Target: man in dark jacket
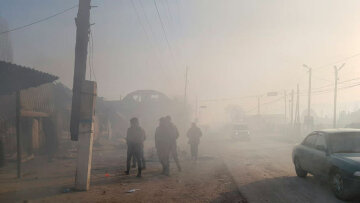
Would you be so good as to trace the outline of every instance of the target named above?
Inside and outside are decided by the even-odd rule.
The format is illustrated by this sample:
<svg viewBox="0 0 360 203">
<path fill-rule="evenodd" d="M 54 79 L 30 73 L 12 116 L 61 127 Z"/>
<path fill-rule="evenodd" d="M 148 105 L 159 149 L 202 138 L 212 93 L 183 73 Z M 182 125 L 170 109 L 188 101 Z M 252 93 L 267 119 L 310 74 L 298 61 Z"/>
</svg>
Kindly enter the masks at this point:
<svg viewBox="0 0 360 203">
<path fill-rule="evenodd" d="M 187 136 L 189 139 L 188 143 L 190 144 L 191 150 L 191 155 L 193 160 L 197 160 L 198 154 L 198 146 L 200 142 L 200 138 L 202 135 L 202 133 L 199 127 L 196 126 L 196 123 L 192 123 L 192 125 L 190 129 L 188 130 L 187 135 Z"/>
<path fill-rule="evenodd" d="M 179 133 L 177 128 L 174 123 L 173 125 L 170 115 L 165 117 L 166 121 L 166 124 L 169 128 L 170 133 L 169 135 L 171 139 L 171 144 L 170 153 L 174 159 L 175 162 L 179 171 L 181 171 L 181 167 L 178 156 L 177 149 L 177 140 L 179 136 Z"/>
<path fill-rule="evenodd" d="M 138 172 L 137 177 L 141 177 L 142 163 L 141 164 L 142 157 L 142 153 L 143 143 L 145 139 L 145 134 L 144 130 L 140 127 L 139 122 L 137 118 L 132 118 L 130 121 L 130 126 L 127 131 L 127 135 L 126 139 L 128 148 L 127 151 L 127 169 L 125 172 L 125 174 L 129 175 L 130 169 L 131 158 L 133 158 L 137 160 L 138 168 Z"/>
<path fill-rule="evenodd" d="M 156 129 L 155 136 L 155 144 L 157 151 L 158 156 L 163 169 L 162 172 L 163 174 L 168 175 L 170 174 L 169 167 L 169 157 L 171 145 L 170 130 L 170 129 L 166 123 L 166 119 L 163 117 L 159 119 L 159 125 Z"/>
</svg>

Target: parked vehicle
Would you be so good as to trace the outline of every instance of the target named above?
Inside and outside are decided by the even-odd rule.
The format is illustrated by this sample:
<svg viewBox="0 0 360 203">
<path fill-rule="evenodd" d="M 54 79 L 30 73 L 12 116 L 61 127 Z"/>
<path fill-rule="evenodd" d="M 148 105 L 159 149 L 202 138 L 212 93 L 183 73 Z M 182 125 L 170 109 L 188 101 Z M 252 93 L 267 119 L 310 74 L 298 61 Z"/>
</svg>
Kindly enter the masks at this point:
<svg viewBox="0 0 360 203">
<path fill-rule="evenodd" d="M 360 129 L 360 123 L 351 123 L 347 125 L 346 124 L 345 128 L 351 128 L 356 129 Z"/>
<path fill-rule="evenodd" d="M 302 178 L 306 177 L 308 173 L 327 178 L 336 197 L 343 200 L 348 200 L 360 194 L 360 129 L 330 129 L 328 130 L 314 131 L 305 138 L 303 142 L 294 148 L 292 156 L 297 176 Z"/>
<path fill-rule="evenodd" d="M 250 140 L 250 132 L 248 126 L 245 124 L 234 124 L 232 129 L 232 133 L 231 136 L 233 139 L 246 140 Z"/>
</svg>

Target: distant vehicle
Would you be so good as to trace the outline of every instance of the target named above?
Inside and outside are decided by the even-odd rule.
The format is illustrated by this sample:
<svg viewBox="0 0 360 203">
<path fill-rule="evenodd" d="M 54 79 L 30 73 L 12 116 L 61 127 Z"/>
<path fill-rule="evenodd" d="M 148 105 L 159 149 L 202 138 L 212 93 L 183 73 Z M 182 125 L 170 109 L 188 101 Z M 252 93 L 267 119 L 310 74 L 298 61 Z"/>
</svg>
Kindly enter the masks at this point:
<svg viewBox="0 0 360 203">
<path fill-rule="evenodd" d="M 346 124 L 345 128 L 351 128 L 356 129 L 360 129 L 360 123 L 351 123 L 347 125 Z"/>
<path fill-rule="evenodd" d="M 231 136 L 233 139 L 246 140 L 250 140 L 250 132 L 248 126 L 245 124 L 234 124 L 233 127 Z"/>
<path fill-rule="evenodd" d="M 360 129 L 330 129 L 328 130 L 315 131 L 308 135 L 301 144 L 294 147 L 292 156 L 297 176 L 302 178 L 306 177 L 308 173 L 310 173 L 317 176 L 324 177 L 328 180 L 336 197 L 343 200 L 348 200 L 359 194 L 360 188 Z"/>
</svg>

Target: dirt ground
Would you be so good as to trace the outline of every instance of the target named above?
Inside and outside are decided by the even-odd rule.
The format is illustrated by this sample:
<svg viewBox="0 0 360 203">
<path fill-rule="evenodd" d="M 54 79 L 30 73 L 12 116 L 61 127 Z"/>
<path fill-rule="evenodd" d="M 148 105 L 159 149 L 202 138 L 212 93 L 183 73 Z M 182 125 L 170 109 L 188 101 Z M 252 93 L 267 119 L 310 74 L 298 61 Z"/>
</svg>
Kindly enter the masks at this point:
<svg viewBox="0 0 360 203">
<path fill-rule="evenodd" d="M 183 171 L 179 173 L 172 162 L 171 176 L 169 177 L 160 174 L 161 170 L 160 164 L 155 160 L 149 160 L 147 168 L 143 173 L 143 178 L 136 178 L 136 170 L 133 169 L 130 176 L 122 175 L 125 168 L 125 151 L 116 149 L 95 148 L 93 154 L 93 163 L 91 181 L 91 189 L 86 192 L 78 192 L 73 190 L 76 158 L 57 158 L 50 162 L 47 161 L 46 157 L 39 157 L 33 160 L 24 163 L 23 178 L 20 180 L 16 179 L 15 163 L 8 163 L 5 168 L 0 169 L 0 202 L 247 202 L 242 197 L 227 170 L 221 159 L 216 157 L 201 157 L 196 163 L 189 160 L 182 160 Z M 129 193 L 127 192 L 136 188 L 135 192 Z"/>
</svg>

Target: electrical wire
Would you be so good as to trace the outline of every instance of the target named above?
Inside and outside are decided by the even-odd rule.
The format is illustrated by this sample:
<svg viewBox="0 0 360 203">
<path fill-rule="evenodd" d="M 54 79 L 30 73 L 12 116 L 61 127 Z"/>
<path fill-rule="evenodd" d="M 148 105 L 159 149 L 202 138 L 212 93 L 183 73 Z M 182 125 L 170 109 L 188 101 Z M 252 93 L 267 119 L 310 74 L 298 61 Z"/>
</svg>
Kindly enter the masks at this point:
<svg viewBox="0 0 360 203">
<path fill-rule="evenodd" d="M 0 35 L 4 34 L 18 30 L 23 29 L 30 26 L 46 21 L 60 15 L 65 13 L 77 7 L 79 5 L 75 5 L 71 7 L 61 11 L 57 13 L 52 15 L 36 21 L 31 23 L 14 28 L 6 31 L 0 32 Z"/>
<path fill-rule="evenodd" d="M 130 0 L 133 8 L 136 14 L 137 18 L 137 19 L 139 23 L 142 28 L 143 32 L 144 32 L 149 43 L 149 45 L 150 49 L 155 50 L 154 47 L 156 43 L 152 41 L 152 39 L 147 31 L 145 26 L 141 19 L 139 12 L 134 2 L 134 0 Z M 162 73 L 165 74 L 165 71 L 162 63 L 157 53 L 155 52 L 153 52 L 157 62 L 158 62 L 158 64 Z M 141 0 L 139 0 L 141 8 L 144 13 L 145 18 L 150 28 L 150 33 L 151 31 L 154 37 L 154 34 L 151 28 L 151 26 L 149 22 L 146 14 L 142 4 Z M 169 77 L 166 77 L 169 83 L 173 83 L 172 82 Z"/>
<path fill-rule="evenodd" d="M 352 55 L 341 59 L 333 62 L 331 63 L 325 64 L 317 67 L 313 70 L 320 70 L 326 68 L 327 68 L 327 66 L 333 65 L 338 63 L 346 61 L 352 58 L 354 58 L 360 56 L 360 53 L 358 53 L 353 55 Z"/>
<path fill-rule="evenodd" d="M 213 102 L 222 101 L 237 100 L 252 98 L 255 98 L 259 96 L 260 95 L 255 95 L 251 96 L 238 97 L 228 98 L 223 98 L 213 99 L 199 100 L 202 102 Z"/>
<path fill-rule="evenodd" d="M 153 1 L 157 12 L 157 15 L 159 19 L 163 33 L 168 47 L 174 63 L 174 65 L 176 65 L 175 61 L 174 56 L 171 45 L 169 41 L 166 33 L 165 26 L 163 22 L 159 11 L 158 8 L 156 1 L 157 0 L 155 0 Z"/>
<path fill-rule="evenodd" d="M 169 15 L 169 21 L 173 21 L 174 18 L 173 17 L 171 13 L 170 7 L 168 1 L 167 0 L 163 0 L 165 1 L 166 8 L 167 6 L 167 11 Z"/>
</svg>

